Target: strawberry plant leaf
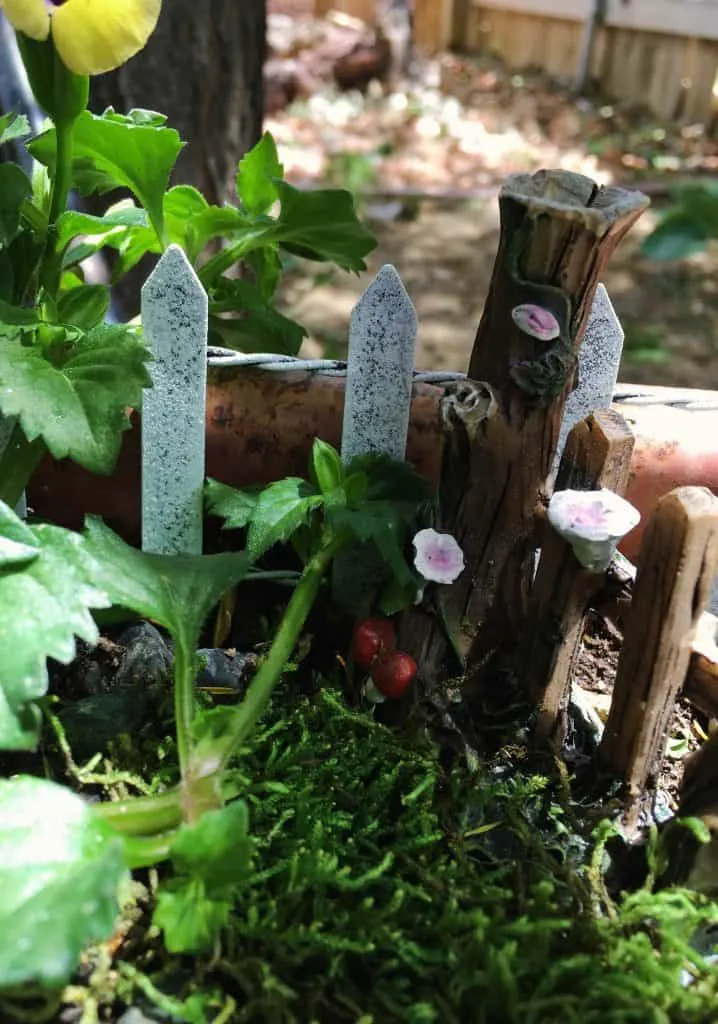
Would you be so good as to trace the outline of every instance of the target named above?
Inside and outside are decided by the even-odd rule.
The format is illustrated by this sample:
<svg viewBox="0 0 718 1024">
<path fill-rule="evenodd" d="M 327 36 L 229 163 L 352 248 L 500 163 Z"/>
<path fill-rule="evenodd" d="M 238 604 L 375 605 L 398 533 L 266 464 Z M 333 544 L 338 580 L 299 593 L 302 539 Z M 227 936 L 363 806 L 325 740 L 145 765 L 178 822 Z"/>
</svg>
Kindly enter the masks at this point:
<svg viewBox="0 0 718 1024">
<path fill-rule="evenodd" d="M 247 574 L 249 561 L 245 552 L 200 556 L 166 556 L 144 553 L 129 546 L 97 519 L 89 518 L 85 527 L 86 546 L 95 559 L 97 567 L 94 578 L 107 594 L 112 603 L 134 611 L 163 625 L 186 651 L 194 651 L 201 628 L 211 610 L 223 594 Z"/>
<path fill-rule="evenodd" d="M 270 485 L 260 493 L 249 527 L 247 539 L 247 550 L 251 560 L 255 561 L 274 545 L 288 540 L 297 529 L 308 521 L 312 511 L 322 503 L 322 497 L 303 479 L 289 477 Z"/>
<path fill-rule="evenodd" d="M 140 405 L 143 389 L 152 384 L 146 365 L 150 354 L 136 332 L 124 326 L 100 324 L 69 345 L 69 353 L 60 366 L 50 361 L 38 346 L 23 345 L 19 338 L 9 341 L 0 352 L 0 408 L 5 416 L 18 416 L 25 434 L 32 441 L 41 436 L 54 458 L 71 457 L 85 468 L 98 473 L 109 473 L 114 466 L 121 443 L 121 433 L 130 427 L 126 409 Z"/>
<path fill-rule="evenodd" d="M 255 511 L 260 491 L 239 490 L 212 479 L 208 479 L 205 485 L 204 493 L 207 509 L 209 513 L 224 519 L 223 529 L 238 529 L 245 528 L 250 522 Z"/>
<path fill-rule="evenodd" d="M 172 842 L 170 853 L 177 875 L 160 890 L 153 922 L 164 931 L 167 948 L 172 952 L 198 953 L 211 948 L 219 930 L 227 923 L 234 887 L 249 875 L 254 844 L 249 833 L 249 818 L 247 805 L 242 801 L 236 801 L 222 808 L 207 812 L 196 822 L 182 827 Z"/>
<path fill-rule="evenodd" d="M 79 796 L 48 780 L 21 776 L 0 782 L 0 989 L 34 982 L 49 988 L 59 988 L 68 981 L 86 945 L 110 937 L 119 911 L 119 888 L 127 876 L 122 839 L 105 825 Z"/>
<path fill-rule="evenodd" d="M 165 947 L 173 954 L 200 954 L 210 951 L 219 931 L 227 925 L 232 908 L 232 901 L 228 899 L 214 899 L 208 896 L 202 879 L 191 878 L 170 881 L 158 894 L 156 907 L 153 917 L 153 924 L 163 930 Z"/>
<path fill-rule="evenodd" d="M 300 478 L 289 477 L 270 485 L 257 494 L 238 490 L 214 481 L 207 482 L 205 492 L 210 512 L 225 520 L 224 529 L 249 527 L 247 542 L 247 552 L 251 561 L 255 561 L 275 544 L 288 540 L 298 528 L 307 522 L 312 511 L 322 503 L 322 496 L 306 481 Z"/>
<path fill-rule="evenodd" d="M 327 519 L 336 530 L 347 530 L 361 543 L 371 542 L 375 545 L 396 582 L 402 587 L 414 586 L 414 578 L 403 554 L 406 531 L 394 503 L 375 501 L 366 503 L 355 509 L 338 506 L 327 506 Z"/>
<path fill-rule="evenodd" d="M 47 657 L 67 664 L 75 655 L 75 636 L 93 645 L 97 639 L 97 629 L 89 609 L 107 607 L 110 603 L 107 596 L 95 583 L 95 564 L 81 535 L 50 525 L 26 526 L 6 504 L 0 502 L 0 534 L 4 539 L 34 551 L 34 555 L 5 562 L 0 573 L 0 743 L 0 749 L 35 749 L 40 716 L 33 702 L 47 691 Z"/>
<path fill-rule="evenodd" d="M 16 565 L 20 565 L 35 559 L 40 553 L 38 543 L 32 530 L 4 503 L 0 502 L 0 570 Z"/>
<path fill-rule="evenodd" d="M 249 832 L 249 811 L 246 803 L 240 799 L 218 809 L 206 812 L 198 821 L 183 825 L 172 842 L 170 852 L 174 866 L 179 873 L 201 878 L 205 882 L 207 893 L 219 894 L 246 878 L 250 871 L 253 842 Z"/>
</svg>

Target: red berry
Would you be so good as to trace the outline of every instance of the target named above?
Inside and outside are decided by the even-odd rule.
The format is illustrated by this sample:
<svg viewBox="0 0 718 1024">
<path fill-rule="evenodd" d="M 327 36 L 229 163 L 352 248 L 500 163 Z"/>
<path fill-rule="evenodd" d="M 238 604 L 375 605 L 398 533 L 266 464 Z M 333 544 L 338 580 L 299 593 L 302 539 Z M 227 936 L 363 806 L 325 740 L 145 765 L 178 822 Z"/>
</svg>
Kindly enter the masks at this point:
<svg viewBox="0 0 718 1024">
<path fill-rule="evenodd" d="M 397 698 L 401 697 L 415 677 L 418 669 L 416 661 L 409 654 L 399 651 L 392 651 L 375 659 L 371 669 L 371 678 L 377 689 L 387 698 Z"/>
<path fill-rule="evenodd" d="M 376 658 L 393 650 L 396 644 L 396 638 L 393 625 L 389 619 L 376 617 L 364 620 L 358 623 L 354 629 L 352 646 L 354 659 L 357 665 L 364 670 L 368 670 Z"/>
</svg>

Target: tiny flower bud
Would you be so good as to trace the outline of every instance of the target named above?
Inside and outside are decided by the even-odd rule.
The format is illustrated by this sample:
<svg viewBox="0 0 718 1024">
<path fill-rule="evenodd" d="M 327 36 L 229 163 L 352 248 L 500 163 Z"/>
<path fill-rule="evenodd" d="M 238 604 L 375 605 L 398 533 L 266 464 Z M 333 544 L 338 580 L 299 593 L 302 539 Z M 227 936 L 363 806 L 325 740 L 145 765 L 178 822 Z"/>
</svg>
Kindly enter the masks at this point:
<svg viewBox="0 0 718 1024">
<path fill-rule="evenodd" d="M 560 333 L 560 326 L 556 317 L 548 310 L 538 305 L 526 303 L 514 307 L 512 311 L 512 319 L 521 331 L 536 339 L 546 342 L 556 339 Z"/>
<path fill-rule="evenodd" d="M 464 561 L 463 552 L 453 536 L 449 534 L 441 534 L 429 528 L 420 531 L 412 538 L 415 551 L 414 565 L 418 572 L 428 581 L 447 584 L 454 582 L 464 569 Z"/>
</svg>

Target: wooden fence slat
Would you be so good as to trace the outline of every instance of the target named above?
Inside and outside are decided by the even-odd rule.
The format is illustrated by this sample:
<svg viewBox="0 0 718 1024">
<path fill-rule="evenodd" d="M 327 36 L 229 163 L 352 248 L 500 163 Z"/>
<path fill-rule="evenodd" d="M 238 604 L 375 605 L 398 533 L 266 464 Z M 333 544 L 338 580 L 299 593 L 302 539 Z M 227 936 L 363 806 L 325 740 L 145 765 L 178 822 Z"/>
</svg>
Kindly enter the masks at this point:
<svg viewBox="0 0 718 1024">
<path fill-rule="evenodd" d="M 557 532 L 547 528 L 524 629 L 519 657 L 520 671 L 539 707 L 536 735 L 541 739 L 563 740 L 565 726 L 565 714 L 570 692 L 570 681 L 580 648 L 589 603 L 604 585 L 606 575 L 585 570 L 576 559 L 569 544 Z M 620 415 L 610 410 L 597 410 L 594 414 L 575 426 L 569 435 L 559 473 L 557 489 L 593 490 L 604 487 L 622 495 L 627 484 L 634 438 L 630 428 Z"/>
<path fill-rule="evenodd" d="M 711 584 L 718 565 L 718 499 L 706 488 L 682 487 L 664 496 L 658 503 L 648 523 L 640 551 L 638 571 L 620 657 L 611 706 L 599 752 L 601 760 L 611 772 L 625 781 L 631 798 L 644 792 L 650 779 L 656 775 L 663 752 L 670 716 L 688 669 L 694 632 L 708 601 Z"/>
</svg>

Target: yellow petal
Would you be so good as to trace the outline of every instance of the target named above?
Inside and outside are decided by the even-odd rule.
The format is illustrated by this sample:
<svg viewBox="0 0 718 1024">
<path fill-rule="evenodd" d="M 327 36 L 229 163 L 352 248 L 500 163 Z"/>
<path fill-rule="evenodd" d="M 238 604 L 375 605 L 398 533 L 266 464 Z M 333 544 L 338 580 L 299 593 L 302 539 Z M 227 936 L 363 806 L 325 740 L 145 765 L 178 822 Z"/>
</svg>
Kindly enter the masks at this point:
<svg viewBox="0 0 718 1024">
<path fill-rule="evenodd" d="M 5 0 L 4 8 L 7 18 L 15 29 L 22 32 L 29 37 L 38 40 L 47 40 L 50 28 L 50 18 L 45 0 Z"/>
<path fill-rule="evenodd" d="M 109 71 L 121 65 L 143 48 L 156 25 L 161 7 L 161 0 L 68 0 L 54 10 L 52 16 L 52 33 L 56 48 L 64 65 L 77 74 L 98 74 Z"/>
</svg>

